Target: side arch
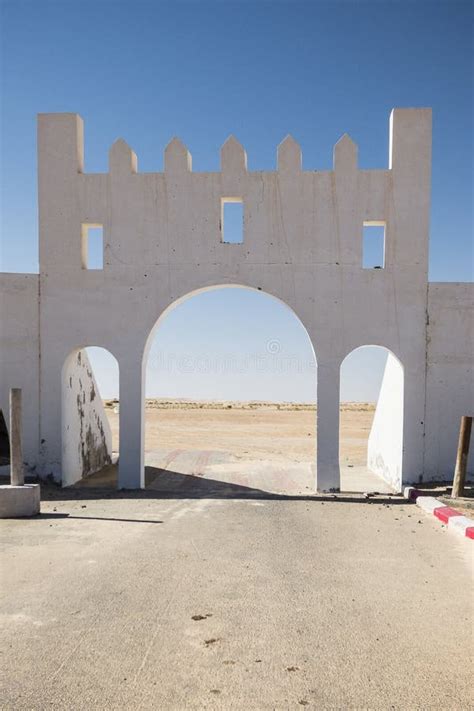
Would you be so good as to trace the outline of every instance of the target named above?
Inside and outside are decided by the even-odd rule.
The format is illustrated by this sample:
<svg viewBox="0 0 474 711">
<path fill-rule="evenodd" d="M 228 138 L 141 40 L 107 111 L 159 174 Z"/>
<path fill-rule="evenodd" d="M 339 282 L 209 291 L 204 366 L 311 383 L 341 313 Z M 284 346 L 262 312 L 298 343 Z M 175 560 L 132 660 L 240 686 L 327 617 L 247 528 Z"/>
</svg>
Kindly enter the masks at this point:
<svg viewBox="0 0 474 711">
<path fill-rule="evenodd" d="M 63 486 L 69 486 L 112 463 L 112 433 L 96 379 L 85 346 L 72 350 L 64 361 L 61 374 L 61 478 Z M 99 346 L 103 350 L 116 360 L 108 350 Z"/>
<path fill-rule="evenodd" d="M 371 343 L 359 346 L 350 351 L 341 363 L 341 368 L 350 356 L 364 348 L 370 347 L 379 349 L 385 352 L 386 359 L 375 411 L 367 443 L 367 468 L 383 480 L 393 490 L 398 492 L 402 489 L 403 475 L 403 444 L 404 422 L 404 367 L 400 358 L 391 350 L 385 346 Z"/>
</svg>

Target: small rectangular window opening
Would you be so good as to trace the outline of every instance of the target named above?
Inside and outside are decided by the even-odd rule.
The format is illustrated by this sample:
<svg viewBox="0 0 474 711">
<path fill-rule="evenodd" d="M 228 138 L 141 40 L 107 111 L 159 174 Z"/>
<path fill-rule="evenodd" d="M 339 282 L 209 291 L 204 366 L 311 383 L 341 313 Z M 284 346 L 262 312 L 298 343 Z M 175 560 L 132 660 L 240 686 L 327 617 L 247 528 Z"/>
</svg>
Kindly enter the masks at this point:
<svg viewBox="0 0 474 711">
<path fill-rule="evenodd" d="M 104 257 L 103 226 L 99 224 L 82 224 L 81 246 L 82 268 L 89 270 L 102 270 L 104 265 Z"/>
<path fill-rule="evenodd" d="M 368 222 L 364 222 L 363 229 L 363 252 L 362 265 L 364 269 L 383 269 L 385 266 L 385 223 L 380 221 L 372 221 Z"/>
<path fill-rule="evenodd" d="M 222 198 L 221 223 L 221 237 L 223 243 L 234 244 L 243 244 L 243 203 L 241 198 Z"/>
</svg>

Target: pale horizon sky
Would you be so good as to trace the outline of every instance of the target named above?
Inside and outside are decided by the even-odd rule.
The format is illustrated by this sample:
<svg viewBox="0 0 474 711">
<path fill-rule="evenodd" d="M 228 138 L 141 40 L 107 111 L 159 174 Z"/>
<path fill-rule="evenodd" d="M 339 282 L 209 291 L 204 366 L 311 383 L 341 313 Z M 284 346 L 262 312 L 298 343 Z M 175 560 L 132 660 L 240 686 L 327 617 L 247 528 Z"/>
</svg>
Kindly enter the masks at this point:
<svg viewBox="0 0 474 711">
<path fill-rule="evenodd" d="M 433 107 L 433 168 L 429 276 L 431 281 L 471 281 L 473 276 L 472 213 L 473 176 L 472 171 L 473 95 L 472 91 L 473 3 L 462 0 L 374 0 L 239 2 L 115 0 L 4 0 L 0 3 L 1 151 L 1 216 L 0 271 L 38 272 L 36 156 L 36 114 L 42 112 L 78 112 L 85 120 L 85 167 L 87 172 L 106 172 L 109 147 L 121 136 L 136 151 L 140 171 L 162 171 L 164 147 L 177 134 L 192 152 L 194 171 L 219 170 L 219 149 L 229 134 L 234 134 L 247 150 L 249 170 L 274 170 L 278 143 L 290 132 L 301 145 L 305 170 L 330 169 L 334 143 L 347 131 L 358 145 L 361 168 L 382 168 L 388 165 L 389 114 L 393 107 Z M 190 299 L 170 314 L 157 334 L 149 370 L 148 391 L 176 397 L 305 400 L 315 397 L 315 376 L 296 364 L 288 373 L 274 372 L 283 362 L 306 363 L 310 352 L 305 332 L 289 311 L 286 315 L 278 302 L 261 301 L 255 292 L 224 290 Z M 374 350 L 357 353 L 343 366 L 343 399 L 371 400 L 379 385 L 385 355 Z M 100 387 L 107 398 L 118 385 L 106 358 L 97 353 L 94 362 Z M 221 364 L 229 353 L 242 365 L 231 372 L 205 372 L 212 359 Z M 223 324 L 222 313 L 231 313 L 235 328 L 230 334 Z M 276 356 L 262 373 L 254 358 Z M 268 353 L 267 343 L 274 340 L 279 343 L 277 354 Z M 186 373 L 186 358 L 202 365 Z M 251 325 L 243 326 L 244 310 L 252 314 Z"/>
</svg>

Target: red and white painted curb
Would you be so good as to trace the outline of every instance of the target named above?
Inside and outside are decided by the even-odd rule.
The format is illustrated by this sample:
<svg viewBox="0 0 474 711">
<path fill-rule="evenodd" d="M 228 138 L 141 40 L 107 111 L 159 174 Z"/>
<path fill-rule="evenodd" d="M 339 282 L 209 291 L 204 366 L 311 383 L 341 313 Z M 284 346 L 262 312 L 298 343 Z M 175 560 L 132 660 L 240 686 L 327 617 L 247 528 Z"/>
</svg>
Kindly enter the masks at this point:
<svg viewBox="0 0 474 711">
<path fill-rule="evenodd" d="M 425 494 L 414 487 L 404 487 L 404 497 L 414 502 L 427 513 L 435 516 L 442 522 L 447 525 L 448 530 L 452 531 L 468 539 L 474 539 L 474 520 L 467 517 L 433 497 L 424 495 Z"/>
</svg>

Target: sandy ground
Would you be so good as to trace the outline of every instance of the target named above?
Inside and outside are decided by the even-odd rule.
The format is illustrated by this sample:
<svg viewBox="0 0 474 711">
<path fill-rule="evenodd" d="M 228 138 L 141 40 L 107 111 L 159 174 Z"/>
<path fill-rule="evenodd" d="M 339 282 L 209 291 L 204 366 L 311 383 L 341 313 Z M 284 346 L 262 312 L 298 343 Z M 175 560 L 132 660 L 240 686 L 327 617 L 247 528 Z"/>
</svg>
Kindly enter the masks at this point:
<svg viewBox="0 0 474 711">
<path fill-rule="evenodd" d="M 224 485 L 227 492 L 242 493 L 242 489 L 297 495 L 312 493 L 315 487 L 316 467 L 316 409 L 310 405 L 251 403 L 163 401 L 147 400 L 145 449 L 146 485 L 167 494 L 177 487 L 186 490 L 189 495 L 196 495 L 197 478 L 202 480 L 199 486 L 201 492 L 220 494 Z M 390 492 L 390 487 L 366 468 L 367 441 L 374 413 L 373 404 L 344 404 L 341 409 L 341 491 Z M 115 466 L 94 475 L 80 484 L 85 486 L 112 485 L 116 483 L 117 474 Z M 113 432 L 114 450 L 118 450 L 118 433 L 119 417 L 112 403 L 108 403 L 107 411 Z"/>
<path fill-rule="evenodd" d="M 305 707 L 326 711 L 400 711 L 434 709 L 465 711 L 472 708 L 472 574 L 464 542 L 403 499 L 289 499 L 180 498 L 166 500 L 148 491 L 127 494 L 56 488 L 49 501 L 47 487 L 43 488 L 42 516 L 29 520 L 3 521 L 0 528 L 0 681 L 2 710 L 126 711 L 153 709 L 180 711 L 191 709 L 283 711 Z"/>
<path fill-rule="evenodd" d="M 202 404 L 198 403 L 147 401 L 146 413 L 145 450 L 150 452 L 162 449 L 218 450 L 231 453 L 242 459 L 263 459 L 281 463 L 293 463 L 314 462 L 316 450 L 316 410 L 308 406 L 266 405 L 259 403 L 222 403 Z M 344 404 L 341 408 L 341 464 L 351 464 L 357 466 L 366 464 L 367 442 L 374 414 L 374 405 L 361 403 L 356 405 Z M 118 451 L 118 415 L 110 405 L 106 410 L 112 428 L 114 449 Z"/>
</svg>

